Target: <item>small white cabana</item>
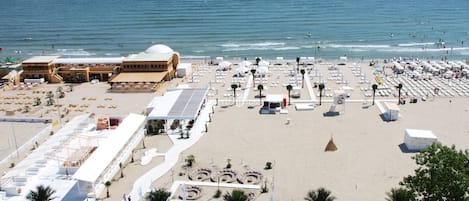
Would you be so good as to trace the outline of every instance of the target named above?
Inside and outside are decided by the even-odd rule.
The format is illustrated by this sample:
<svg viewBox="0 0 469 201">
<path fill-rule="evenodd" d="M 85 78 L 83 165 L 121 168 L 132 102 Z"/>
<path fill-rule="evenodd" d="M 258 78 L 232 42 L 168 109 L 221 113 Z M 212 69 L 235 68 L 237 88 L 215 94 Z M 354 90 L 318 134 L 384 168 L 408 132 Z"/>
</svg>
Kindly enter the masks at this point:
<svg viewBox="0 0 469 201">
<path fill-rule="evenodd" d="M 222 71 L 226 70 L 229 70 L 231 68 L 232 64 L 231 62 L 227 61 L 223 61 L 219 63 L 218 66 L 217 70 L 224 70 Z"/>
<path fill-rule="evenodd" d="M 432 131 L 428 130 L 407 129 L 405 129 L 405 131 L 404 142 L 408 150 L 414 151 L 418 151 L 426 149 L 426 148 L 434 143 L 438 140 L 436 136 L 434 135 Z"/>
</svg>

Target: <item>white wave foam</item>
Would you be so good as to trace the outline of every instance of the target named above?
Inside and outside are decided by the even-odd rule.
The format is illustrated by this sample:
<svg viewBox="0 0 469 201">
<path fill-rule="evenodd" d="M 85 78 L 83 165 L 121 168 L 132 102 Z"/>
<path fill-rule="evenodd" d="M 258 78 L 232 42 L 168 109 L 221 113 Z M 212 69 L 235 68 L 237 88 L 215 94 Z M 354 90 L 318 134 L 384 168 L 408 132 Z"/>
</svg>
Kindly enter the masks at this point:
<svg viewBox="0 0 469 201">
<path fill-rule="evenodd" d="M 240 47 L 240 45 L 232 43 L 226 43 L 228 44 L 223 44 L 220 46 L 230 48 L 236 47 Z"/>
<path fill-rule="evenodd" d="M 91 56 L 96 54 L 88 52 L 83 49 L 57 49 L 57 52 L 62 55 L 67 56 Z"/>
<path fill-rule="evenodd" d="M 325 46 L 323 47 L 338 48 L 365 48 L 370 49 L 385 48 L 389 48 L 392 46 L 388 45 L 352 45 L 336 44 L 327 44 L 322 46 Z"/>
<path fill-rule="evenodd" d="M 288 47 L 283 47 L 277 48 L 273 48 L 273 50 L 279 50 L 277 51 L 286 50 L 293 50 L 302 49 L 299 47 L 295 47 L 292 46 Z"/>
<path fill-rule="evenodd" d="M 436 43 L 432 42 L 428 42 L 424 43 L 405 43 L 399 44 L 397 45 L 401 47 L 405 47 L 420 46 L 433 45 Z"/>
<path fill-rule="evenodd" d="M 395 48 L 382 49 L 378 49 L 378 51 L 387 52 L 445 52 L 460 53 L 469 50 L 469 47 L 453 48 L 406 48 L 408 47 L 404 48 L 394 47 Z"/>
<path fill-rule="evenodd" d="M 185 56 L 181 56 L 181 59 L 207 59 L 211 57 L 209 56 L 199 56 L 191 55 L 187 55 Z"/>
<path fill-rule="evenodd" d="M 249 47 L 253 48 L 260 47 L 280 46 L 284 46 L 285 44 L 286 43 L 278 42 L 262 42 L 258 43 L 251 43 L 253 44 L 245 43 L 238 43 L 240 44 L 234 43 L 230 43 L 222 44 L 221 47 L 230 48 L 236 48 L 240 47 L 242 48 Z"/>
</svg>

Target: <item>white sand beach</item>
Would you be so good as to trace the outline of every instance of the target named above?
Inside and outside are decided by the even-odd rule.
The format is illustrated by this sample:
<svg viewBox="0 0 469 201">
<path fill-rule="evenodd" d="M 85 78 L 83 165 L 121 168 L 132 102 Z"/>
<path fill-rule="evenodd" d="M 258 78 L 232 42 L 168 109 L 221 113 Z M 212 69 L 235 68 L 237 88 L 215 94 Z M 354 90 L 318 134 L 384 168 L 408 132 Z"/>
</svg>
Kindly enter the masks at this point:
<svg viewBox="0 0 469 201">
<path fill-rule="evenodd" d="M 308 72 L 305 85 L 301 90 L 301 98 L 291 100 L 294 104 L 287 106 L 288 114 L 263 115 L 259 114 L 260 102 L 255 96 L 259 93 L 253 84 L 249 73 L 243 78 L 233 78 L 234 70 L 217 72 L 215 66 L 195 68 L 194 76 L 182 79 L 174 79 L 157 93 L 107 93 L 108 86 L 105 82 L 95 85 L 87 83 L 75 86 L 73 92 L 67 92 L 65 98 L 59 100 L 62 105 L 71 109 L 64 120 L 83 113 L 124 116 L 130 112 L 141 114 L 146 106 L 154 96 L 164 94 L 165 90 L 184 84 L 194 87 L 210 87 L 209 101 L 219 101 L 219 105 L 215 107 L 212 122 L 208 123 L 208 132 L 193 146 L 180 155 L 177 164 L 160 178 L 156 178 L 153 186 L 169 189 L 175 180 L 187 181 L 190 172 L 199 168 L 209 168 L 214 171 L 222 169 L 230 158 L 234 170 L 239 174 L 248 171 L 258 171 L 262 173 L 269 189 L 269 193 L 259 195 L 257 200 L 266 201 L 271 199 L 271 187 L 275 185 L 275 200 L 302 200 L 308 191 L 320 187 L 330 189 L 337 200 L 356 200 L 369 201 L 384 200 L 385 193 L 398 184 L 402 177 L 412 173 L 416 166 L 411 157 L 416 153 L 407 153 L 400 148 L 404 138 L 404 130 L 408 128 L 430 130 L 434 132 L 440 142 L 446 145 L 455 145 L 460 149 L 469 149 L 469 98 L 465 96 L 439 96 L 412 104 L 400 105 L 400 117 L 397 121 L 387 122 L 382 119 L 377 105 L 371 106 L 370 85 L 375 80 L 372 71 L 365 61 L 361 65 L 361 73 L 354 74 L 358 69 L 350 62 L 338 71 L 328 69 L 329 64 L 319 64 Z M 134 181 L 146 172 L 164 162 L 163 156 L 156 156 L 146 165 L 140 165 L 142 153 L 155 147 L 162 155 L 173 145 L 167 135 L 145 137 L 146 148 L 137 150 L 134 163 L 125 164 L 123 179 L 116 175 L 110 190 L 111 196 L 110 200 L 120 200 L 123 194 L 131 191 Z M 291 77 L 289 71 L 295 66 L 293 61 L 289 68 L 278 66 L 271 67 L 271 73 L 262 81 L 266 88 L 262 93 L 287 95 L 286 84 L 302 83 L 301 77 L 297 78 Z M 422 84 L 404 77 L 385 79 L 386 93 L 376 97 L 377 104 L 387 101 L 397 102 L 395 82 L 405 81 L 404 91 L 422 93 L 427 92 L 431 88 L 419 89 L 409 87 Z M 354 88 L 347 103 L 336 108 L 340 115 L 332 117 L 326 117 L 322 114 L 330 110 L 333 90 L 348 86 Z M 18 144 L 23 144 L 41 128 L 46 128 L 46 124 L 25 125 L 14 123 Z M 310 111 L 295 111 L 295 103 L 312 102 L 316 103 L 319 98 L 314 83 L 325 81 L 326 89 L 322 105 Z M 4 137 L 1 141 L 2 156 L 12 152 L 11 138 Z M 237 96 L 238 105 L 233 105 L 231 83 L 240 83 L 242 87 Z M 196 161 L 195 166 L 190 170 L 183 169 L 184 158 L 194 154 Z M 339 150 L 334 152 L 323 152 L 331 136 Z M 207 188 L 201 200 L 222 200 L 211 198 L 215 189 Z M 52 108 L 44 108 L 25 115 L 39 117 Z M 453 93 L 451 87 L 445 85 L 444 80 L 436 80 L 430 82 L 447 87 L 440 90 Z M 58 85 L 42 85 L 36 90 L 55 91 Z M 8 90 L 1 93 L 2 97 L 17 96 L 18 91 Z M 266 162 L 273 162 L 273 170 L 264 170 Z M 8 130 L 12 123 L 1 123 L 0 128 Z M 46 114 L 55 119 L 58 114 L 52 111 Z M 1 170 L 7 172 L 9 163 L 4 163 Z M 29 96 L 33 96 L 32 90 L 20 92 Z M 7 110 L 16 104 L 1 104 Z M 454 82 L 454 85 L 468 86 L 467 84 Z M 16 113 L 15 116 L 21 116 L 26 114 Z M 5 135 L 12 136 L 8 131 Z M 288 118 L 290 123 L 286 124 Z"/>
</svg>

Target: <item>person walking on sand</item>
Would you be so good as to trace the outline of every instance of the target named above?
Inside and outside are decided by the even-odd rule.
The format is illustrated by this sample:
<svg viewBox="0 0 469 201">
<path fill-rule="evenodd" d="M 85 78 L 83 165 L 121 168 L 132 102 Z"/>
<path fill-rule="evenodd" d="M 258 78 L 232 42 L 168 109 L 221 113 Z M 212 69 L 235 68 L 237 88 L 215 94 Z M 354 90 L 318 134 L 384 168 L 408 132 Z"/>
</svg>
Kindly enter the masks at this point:
<svg viewBox="0 0 469 201">
<path fill-rule="evenodd" d="M 128 201 L 131 201 L 131 196 L 129 194 L 128 199 Z"/>
</svg>

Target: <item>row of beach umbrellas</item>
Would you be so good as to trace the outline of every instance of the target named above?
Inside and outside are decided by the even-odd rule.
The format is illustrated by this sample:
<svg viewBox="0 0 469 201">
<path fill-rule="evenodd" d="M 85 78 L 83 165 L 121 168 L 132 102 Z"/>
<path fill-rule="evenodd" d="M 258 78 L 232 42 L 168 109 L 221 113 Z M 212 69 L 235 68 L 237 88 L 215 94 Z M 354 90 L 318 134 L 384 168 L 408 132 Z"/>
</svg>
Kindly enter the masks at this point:
<svg viewBox="0 0 469 201">
<path fill-rule="evenodd" d="M 238 68 L 236 70 L 237 73 L 246 73 L 250 71 L 252 69 L 248 66 L 252 65 L 252 63 L 248 61 L 244 60 L 246 61 L 243 61 L 238 64 Z M 269 72 L 268 69 L 269 62 L 263 60 L 259 62 L 259 64 L 256 69 L 256 73 L 263 74 L 265 74 Z M 218 69 L 221 70 L 225 70 L 231 68 L 232 64 L 231 62 L 227 61 L 223 61 L 218 64 Z"/>
</svg>

